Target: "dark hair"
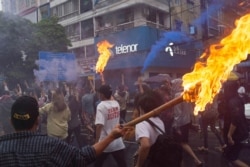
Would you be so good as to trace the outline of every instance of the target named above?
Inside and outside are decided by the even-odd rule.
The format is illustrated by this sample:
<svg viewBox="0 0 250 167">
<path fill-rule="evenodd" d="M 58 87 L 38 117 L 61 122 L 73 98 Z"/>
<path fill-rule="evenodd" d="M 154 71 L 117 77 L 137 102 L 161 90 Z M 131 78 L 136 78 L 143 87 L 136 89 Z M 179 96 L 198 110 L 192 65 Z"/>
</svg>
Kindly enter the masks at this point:
<svg viewBox="0 0 250 167">
<path fill-rule="evenodd" d="M 144 112 L 145 113 L 149 112 L 154 109 L 158 107 L 164 103 L 162 96 L 157 92 L 153 90 L 149 90 L 147 91 L 146 91 L 140 95 L 139 96 L 137 100 L 136 105 L 138 105 L 137 108 L 139 108 L 140 107 Z"/>
<path fill-rule="evenodd" d="M 112 94 L 112 88 L 108 85 L 103 85 L 99 88 L 98 92 L 104 95 L 105 98 L 110 99 Z"/>
<path fill-rule="evenodd" d="M 28 130 L 32 128 L 39 115 L 39 108 L 38 103 L 36 99 L 30 96 L 25 96 L 27 95 L 17 98 L 16 100 L 13 104 L 11 110 L 11 120 L 15 130 Z"/>
<path fill-rule="evenodd" d="M 226 101 L 227 101 L 233 97 L 234 97 L 238 96 L 238 92 L 237 92 L 239 85 L 237 82 L 238 81 L 234 81 L 228 80 L 230 81 L 226 81 L 223 86 L 224 86 L 224 97 Z"/>
</svg>

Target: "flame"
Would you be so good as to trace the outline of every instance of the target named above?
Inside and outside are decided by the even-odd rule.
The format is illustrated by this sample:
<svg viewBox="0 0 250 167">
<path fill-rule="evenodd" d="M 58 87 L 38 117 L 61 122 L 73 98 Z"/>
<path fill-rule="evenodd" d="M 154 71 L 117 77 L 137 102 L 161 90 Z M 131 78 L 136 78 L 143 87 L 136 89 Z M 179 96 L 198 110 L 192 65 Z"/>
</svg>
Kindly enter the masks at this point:
<svg viewBox="0 0 250 167">
<path fill-rule="evenodd" d="M 211 45 L 207 51 L 202 54 L 199 61 L 195 64 L 192 72 L 188 73 L 183 76 L 183 85 L 184 89 L 183 98 L 186 101 L 191 102 L 195 102 L 194 114 L 196 114 L 200 111 L 204 111 L 205 108 L 208 103 L 212 103 L 214 98 L 221 88 L 223 83 L 227 80 L 230 73 L 234 68 L 234 66 L 247 58 L 248 53 L 250 53 L 250 47 L 248 46 L 250 42 L 250 38 L 249 34 L 250 28 L 250 14 L 247 14 L 235 22 L 236 28 L 226 37 L 219 42 L 219 44 Z"/>
<path fill-rule="evenodd" d="M 97 43 L 98 53 L 100 54 L 96 65 L 96 72 L 102 73 L 103 72 L 112 53 L 113 52 L 109 49 L 113 47 L 113 45 L 111 44 L 106 40 L 103 41 L 101 41 Z"/>
</svg>

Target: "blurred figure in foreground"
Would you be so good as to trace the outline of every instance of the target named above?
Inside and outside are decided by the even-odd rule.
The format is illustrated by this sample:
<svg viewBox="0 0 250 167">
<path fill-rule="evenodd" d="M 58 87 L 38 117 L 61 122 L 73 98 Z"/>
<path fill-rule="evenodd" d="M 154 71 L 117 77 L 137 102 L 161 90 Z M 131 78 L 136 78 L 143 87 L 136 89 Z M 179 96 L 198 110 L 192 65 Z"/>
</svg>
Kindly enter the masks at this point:
<svg viewBox="0 0 250 167">
<path fill-rule="evenodd" d="M 0 160 L 0 166 L 6 166 L 4 167 L 13 166 L 61 166 L 59 167 L 78 166 L 85 167 L 92 162 L 95 161 L 96 157 L 101 154 L 104 149 L 113 141 L 121 136 L 125 133 L 125 129 L 121 128 L 118 126 L 114 127 L 110 133 L 104 138 L 94 145 L 92 146 L 86 146 L 81 149 L 71 146 L 61 140 L 50 137 L 41 134 L 37 132 L 37 130 L 39 123 L 39 107 L 36 99 L 32 97 L 28 96 L 21 96 L 16 100 L 12 106 L 11 111 L 11 121 L 14 128 L 16 132 L 12 134 L 5 135 L 0 138 L 0 157 L 2 157 Z"/>
<path fill-rule="evenodd" d="M 135 136 L 136 140 L 139 144 L 139 148 L 135 154 L 135 167 L 141 167 L 149 165 L 150 161 L 149 158 L 148 158 L 151 146 L 155 143 L 157 138 L 161 133 L 152 126 L 149 122 L 145 120 L 135 125 Z M 148 90 L 141 94 L 136 101 L 136 107 L 138 110 L 140 116 L 145 114 L 163 104 L 163 101 L 160 94 L 152 90 L 150 91 Z M 165 132 L 164 124 L 162 120 L 157 116 L 149 118 L 150 122 L 151 121 L 164 132 Z"/>
<path fill-rule="evenodd" d="M 1 97 L 0 98 L 0 121 L 1 131 L 1 135 L 10 133 L 14 132 L 14 128 L 12 126 L 10 122 L 10 113 L 11 107 L 14 102 L 13 98 L 10 95 L 8 91 L 4 91 Z"/>
<path fill-rule="evenodd" d="M 203 164 L 196 155 L 188 143 L 189 131 L 191 123 L 192 125 L 191 118 L 191 117 L 193 110 L 194 109 L 192 104 L 191 103 L 183 102 L 174 106 L 174 118 L 172 126 L 173 126 L 173 132 L 176 140 L 179 142 L 183 149 L 184 150 L 192 157 L 195 163 L 198 167 L 202 167 L 204 165 Z M 181 78 L 177 78 L 177 79 L 172 80 L 172 84 L 174 88 L 175 87 L 174 91 L 175 95 L 173 96 L 177 97 L 181 96 L 181 95 L 183 91 L 182 83 L 182 79 Z"/>
<path fill-rule="evenodd" d="M 234 165 L 240 167 L 249 167 L 248 165 L 239 159 L 240 151 L 241 151 L 243 147 L 243 143 L 242 142 L 248 138 L 248 130 L 249 132 L 247 121 L 245 115 L 244 101 L 242 99 L 239 95 L 237 91 L 238 89 L 238 85 L 236 81 L 227 81 L 224 85 L 224 93 L 226 100 L 226 104 L 227 110 L 225 114 L 224 115 L 224 139 L 227 145 L 227 146 L 224 152 L 225 157 Z"/>
</svg>

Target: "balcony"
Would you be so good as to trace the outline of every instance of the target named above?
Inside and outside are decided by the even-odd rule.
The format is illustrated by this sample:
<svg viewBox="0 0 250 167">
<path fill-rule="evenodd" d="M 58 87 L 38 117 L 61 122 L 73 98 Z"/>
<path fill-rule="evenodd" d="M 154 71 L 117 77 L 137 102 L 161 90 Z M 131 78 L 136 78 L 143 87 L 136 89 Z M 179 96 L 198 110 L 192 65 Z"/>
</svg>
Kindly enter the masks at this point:
<svg viewBox="0 0 250 167">
<path fill-rule="evenodd" d="M 97 9 L 102 8 L 106 6 L 109 6 L 117 2 L 121 1 L 123 0 L 100 0 L 100 3 L 99 1 L 96 5 L 95 3 L 95 8 Z"/>
<path fill-rule="evenodd" d="M 170 1 L 171 0 L 156 0 L 158 1 L 164 4 L 165 4 L 169 5 Z"/>
<path fill-rule="evenodd" d="M 75 11 L 66 15 L 62 16 L 59 17 L 59 22 L 60 22 L 67 19 L 72 18 L 79 15 L 79 11 Z M 57 17 L 58 17 L 58 16 L 57 15 Z"/>
<path fill-rule="evenodd" d="M 152 22 L 148 21 L 144 19 L 137 19 L 139 20 L 134 20 L 134 21 L 121 24 L 114 26 L 106 27 L 102 27 L 96 30 L 96 35 L 99 36 L 107 35 L 108 34 L 118 32 L 125 31 L 125 30 L 140 26 L 148 26 L 154 28 L 156 28 L 162 30 L 169 30 L 170 28 L 166 26 L 162 25 Z"/>
<path fill-rule="evenodd" d="M 72 42 L 80 41 L 80 35 L 77 35 L 73 36 L 69 36 L 68 39 Z"/>
</svg>

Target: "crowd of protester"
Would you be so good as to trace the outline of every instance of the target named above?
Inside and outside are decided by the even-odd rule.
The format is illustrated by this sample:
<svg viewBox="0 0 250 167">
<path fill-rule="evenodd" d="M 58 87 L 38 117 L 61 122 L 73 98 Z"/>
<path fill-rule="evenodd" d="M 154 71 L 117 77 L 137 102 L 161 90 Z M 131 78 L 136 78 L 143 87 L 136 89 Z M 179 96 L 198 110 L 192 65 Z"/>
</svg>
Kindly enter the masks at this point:
<svg viewBox="0 0 250 167">
<path fill-rule="evenodd" d="M 25 81 L 23 84 L 17 83 L 11 91 L 9 87 L 8 83 L 4 81 L 1 86 L 0 109 L 0 135 L 2 136 L 17 131 L 17 125 L 12 126 L 8 119 L 14 111 L 12 107 L 16 100 L 27 96 L 35 99 L 39 108 L 39 112 L 40 124 L 34 126 L 38 131 L 42 131 L 41 123 L 46 123 L 46 134 L 51 137 L 70 144 L 76 139 L 78 147 L 82 148 L 90 144 L 100 143 L 107 138 L 110 138 L 110 134 L 121 136 L 125 132 L 121 132 L 115 127 L 119 124 L 123 124 L 129 121 L 126 116 L 127 110 L 133 110 L 133 115 L 130 119 L 134 119 L 171 100 L 176 97 L 180 96 L 183 90 L 181 78 L 176 78 L 172 80 L 167 79 L 157 87 L 151 87 L 139 77 L 136 83 L 136 95 L 131 98 L 128 88 L 123 84 L 117 85 L 113 88 L 107 84 L 96 88 L 89 82 L 82 85 L 63 82 L 59 84 L 49 83 L 29 84 Z M 236 81 L 228 81 L 223 85 L 222 90 L 214 100 L 212 104 L 208 104 L 204 112 L 199 112 L 198 116 L 193 115 L 194 104 L 185 102 L 179 104 L 162 112 L 157 116 L 150 119 L 166 133 L 173 136 L 180 145 L 184 151 L 186 151 L 194 161 L 195 166 L 203 166 L 204 162 L 197 157 L 188 141 L 189 129 L 196 127 L 194 124 L 198 124 L 197 132 L 202 133 L 204 143 L 197 149 L 200 151 L 208 151 L 209 147 L 208 138 L 208 125 L 217 138 L 219 143 L 218 148 L 231 164 L 242 167 L 247 167 L 248 165 L 241 161 L 239 155 L 242 148 L 241 142 L 247 138 L 249 130 L 244 113 L 244 104 L 248 102 L 248 98 L 243 87 Z M 124 141 L 127 136 L 132 137 L 138 142 L 137 160 L 133 165 L 137 167 L 143 167 L 149 164 L 148 154 L 151 147 L 160 133 L 152 127 L 147 121 L 143 121 L 132 128 L 126 129 L 126 134 L 123 140 L 119 137 L 112 138 L 108 143 L 100 149 L 93 147 L 98 150 L 98 156 L 88 161 L 95 159 L 95 166 L 101 167 L 108 155 L 112 155 L 116 161 L 118 166 L 125 167 L 130 165 L 126 163 L 125 147 Z M 128 104 L 133 98 L 133 103 L 132 108 L 128 108 Z M 219 125 L 220 129 L 216 129 L 214 125 Z M 83 127 L 87 135 L 83 135 Z"/>
</svg>

